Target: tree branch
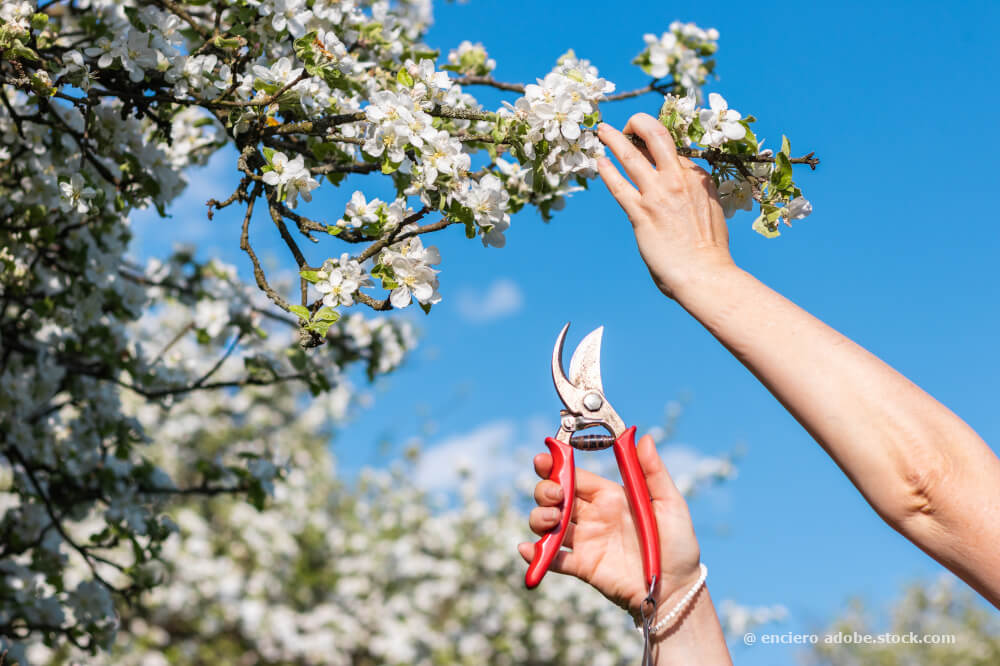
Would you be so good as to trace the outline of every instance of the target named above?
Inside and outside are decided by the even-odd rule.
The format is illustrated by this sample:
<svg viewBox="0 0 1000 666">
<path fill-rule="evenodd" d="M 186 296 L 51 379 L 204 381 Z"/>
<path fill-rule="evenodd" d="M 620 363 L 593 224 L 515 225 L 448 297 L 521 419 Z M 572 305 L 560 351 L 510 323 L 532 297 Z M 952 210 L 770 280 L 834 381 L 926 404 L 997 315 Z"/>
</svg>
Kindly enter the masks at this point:
<svg viewBox="0 0 1000 666">
<path fill-rule="evenodd" d="M 492 87 L 501 90 L 521 93 L 523 94 L 525 90 L 525 84 L 501 82 L 494 79 L 491 75 L 483 76 L 467 75 L 453 79 L 453 83 L 460 85 L 479 85 Z"/>
<path fill-rule="evenodd" d="M 241 249 L 248 254 L 252 262 L 255 279 L 259 288 L 279 307 L 287 312 L 291 312 L 289 303 L 270 286 L 258 259 L 249 241 L 249 226 L 256 201 L 260 194 L 263 187 L 262 183 L 257 183 L 251 193 L 243 222 L 240 243 Z"/>
</svg>

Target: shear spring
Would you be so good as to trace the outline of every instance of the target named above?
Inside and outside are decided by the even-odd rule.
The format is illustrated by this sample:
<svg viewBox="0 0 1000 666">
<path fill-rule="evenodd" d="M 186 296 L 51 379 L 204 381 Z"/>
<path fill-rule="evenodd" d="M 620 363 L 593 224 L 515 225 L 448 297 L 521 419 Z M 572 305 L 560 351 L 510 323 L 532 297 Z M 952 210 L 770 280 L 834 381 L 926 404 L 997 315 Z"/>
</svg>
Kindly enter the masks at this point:
<svg viewBox="0 0 1000 666">
<path fill-rule="evenodd" d="M 615 443 L 615 438 L 609 435 L 603 434 L 590 434 L 571 437 L 569 444 L 573 447 L 579 450 L 589 450 L 587 451 L 602 450 L 610 447 Z"/>
</svg>

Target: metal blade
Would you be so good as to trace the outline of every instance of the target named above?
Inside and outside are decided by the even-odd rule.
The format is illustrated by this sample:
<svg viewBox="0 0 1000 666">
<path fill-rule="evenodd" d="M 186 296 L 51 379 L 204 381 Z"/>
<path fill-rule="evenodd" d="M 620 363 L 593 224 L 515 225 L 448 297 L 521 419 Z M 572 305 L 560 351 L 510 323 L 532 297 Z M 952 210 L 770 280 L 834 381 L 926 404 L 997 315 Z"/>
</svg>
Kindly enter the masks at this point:
<svg viewBox="0 0 1000 666">
<path fill-rule="evenodd" d="M 600 368 L 600 353 L 603 331 L 603 326 L 600 326 L 585 337 L 578 345 L 570 362 L 569 375 L 569 381 L 580 390 L 589 390 L 596 389 L 602 393 L 603 391 Z"/>
<path fill-rule="evenodd" d="M 576 396 L 577 392 L 566 377 L 562 368 L 562 353 L 566 334 L 570 325 L 568 321 L 561 331 L 554 346 L 551 365 L 552 378 L 558 395 L 567 408 L 572 410 L 573 408 L 570 404 Z"/>
</svg>

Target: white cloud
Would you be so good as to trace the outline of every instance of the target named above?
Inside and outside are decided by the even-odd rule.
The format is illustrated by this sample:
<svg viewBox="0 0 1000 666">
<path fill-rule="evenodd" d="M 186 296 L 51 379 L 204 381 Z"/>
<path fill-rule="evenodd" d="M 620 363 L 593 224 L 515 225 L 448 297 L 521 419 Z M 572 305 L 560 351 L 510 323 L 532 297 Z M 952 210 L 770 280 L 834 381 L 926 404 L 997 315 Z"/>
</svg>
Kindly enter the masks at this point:
<svg viewBox="0 0 1000 666">
<path fill-rule="evenodd" d="M 491 283 L 484 292 L 465 290 L 458 295 L 458 307 L 460 315 L 468 321 L 479 323 L 495 320 L 515 313 L 521 309 L 523 302 L 523 295 L 517 284 L 510 279 L 500 278 Z"/>
<path fill-rule="evenodd" d="M 423 449 L 414 472 L 414 479 L 419 486 L 432 491 L 451 491 L 457 489 L 460 483 L 460 470 L 467 470 L 472 480 L 482 487 L 493 486 L 498 483 L 508 484 L 523 471 L 511 454 L 516 442 L 517 427 L 511 421 L 494 421 L 483 424 L 468 432 L 451 437 Z"/>
</svg>

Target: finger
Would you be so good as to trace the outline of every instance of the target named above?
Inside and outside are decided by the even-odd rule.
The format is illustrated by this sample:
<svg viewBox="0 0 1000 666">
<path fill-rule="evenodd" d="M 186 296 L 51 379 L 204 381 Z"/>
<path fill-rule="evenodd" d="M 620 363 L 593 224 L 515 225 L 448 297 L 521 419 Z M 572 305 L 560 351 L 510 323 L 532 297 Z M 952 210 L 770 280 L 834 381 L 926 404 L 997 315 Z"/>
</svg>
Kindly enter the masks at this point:
<svg viewBox="0 0 1000 666">
<path fill-rule="evenodd" d="M 651 436 L 645 435 L 640 440 L 637 446 L 637 457 L 645 476 L 647 485 L 652 500 L 669 501 L 675 501 L 682 498 L 660 457 L 656 449 L 654 440 Z"/>
<path fill-rule="evenodd" d="M 554 507 L 536 507 L 529 512 L 529 526 L 532 532 L 540 536 L 547 533 L 556 527 L 559 523 L 562 513 L 561 509 Z"/>
<path fill-rule="evenodd" d="M 563 500 L 564 496 L 564 492 L 561 486 L 554 481 L 548 480 L 542 480 L 535 486 L 534 496 L 535 502 L 541 507 L 557 507 Z"/>
<path fill-rule="evenodd" d="M 561 510 L 555 509 L 556 513 L 549 513 L 554 509 L 546 507 L 537 507 L 529 513 L 529 526 L 532 532 L 539 536 L 543 536 L 558 527 L 561 514 Z M 567 526 L 562 545 L 571 549 L 574 540 L 576 524 L 571 521 Z"/>
<path fill-rule="evenodd" d="M 538 476 L 544 479 L 548 478 L 551 472 L 552 466 L 552 456 L 548 453 L 540 453 L 534 457 L 533 462 L 535 471 Z"/>
<path fill-rule="evenodd" d="M 635 187 L 625 179 L 607 157 L 600 157 L 597 162 L 598 171 L 603 181 L 611 194 L 626 211 L 639 200 L 641 195 Z"/>
<path fill-rule="evenodd" d="M 617 486 L 617 484 L 591 472 L 577 468 L 576 473 L 576 497 L 588 502 L 593 501 L 594 497 L 603 490 Z M 538 453 L 533 460 L 534 468 L 537 475 L 547 481 L 552 468 L 552 459 L 550 453 Z M 556 501 L 540 501 L 539 487 L 544 481 L 536 485 L 535 500 L 539 505 L 548 506 L 554 506 L 561 500 L 562 496 Z M 553 481 L 553 485 L 559 486 Z"/>
<path fill-rule="evenodd" d="M 579 557 L 570 551 L 560 550 L 555 556 L 548 569 L 557 573 L 581 577 L 582 565 Z M 528 542 L 518 544 L 518 549 L 519 553 L 526 562 L 530 563 L 533 559 L 535 544 Z"/>
<path fill-rule="evenodd" d="M 639 113 L 631 116 L 624 129 L 625 133 L 633 133 L 642 138 L 649 153 L 652 157 L 657 171 L 673 176 L 680 176 L 680 164 L 673 139 L 668 130 L 657 120 L 648 114 Z"/>
<path fill-rule="evenodd" d="M 601 123 L 598 129 L 598 137 L 612 152 L 622 165 L 627 175 L 641 192 L 654 186 L 656 181 L 656 172 L 651 164 L 635 146 L 618 130 L 605 123 Z"/>
<path fill-rule="evenodd" d="M 563 506 L 540 506 L 533 509 L 529 513 L 529 526 L 532 526 L 533 531 L 540 534 L 553 528 L 562 516 Z M 580 521 L 581 512 L 583 512 L 593 505 L 589 502 L 583 500 L 578 497 L 574 502 L 572 508 L 572 514 L 570 518 L 570 524 Z M 536 523 L 541 531 L 535 530 Z M 537 523 L 532 522 L 534 519 Z"/>
</svg>

